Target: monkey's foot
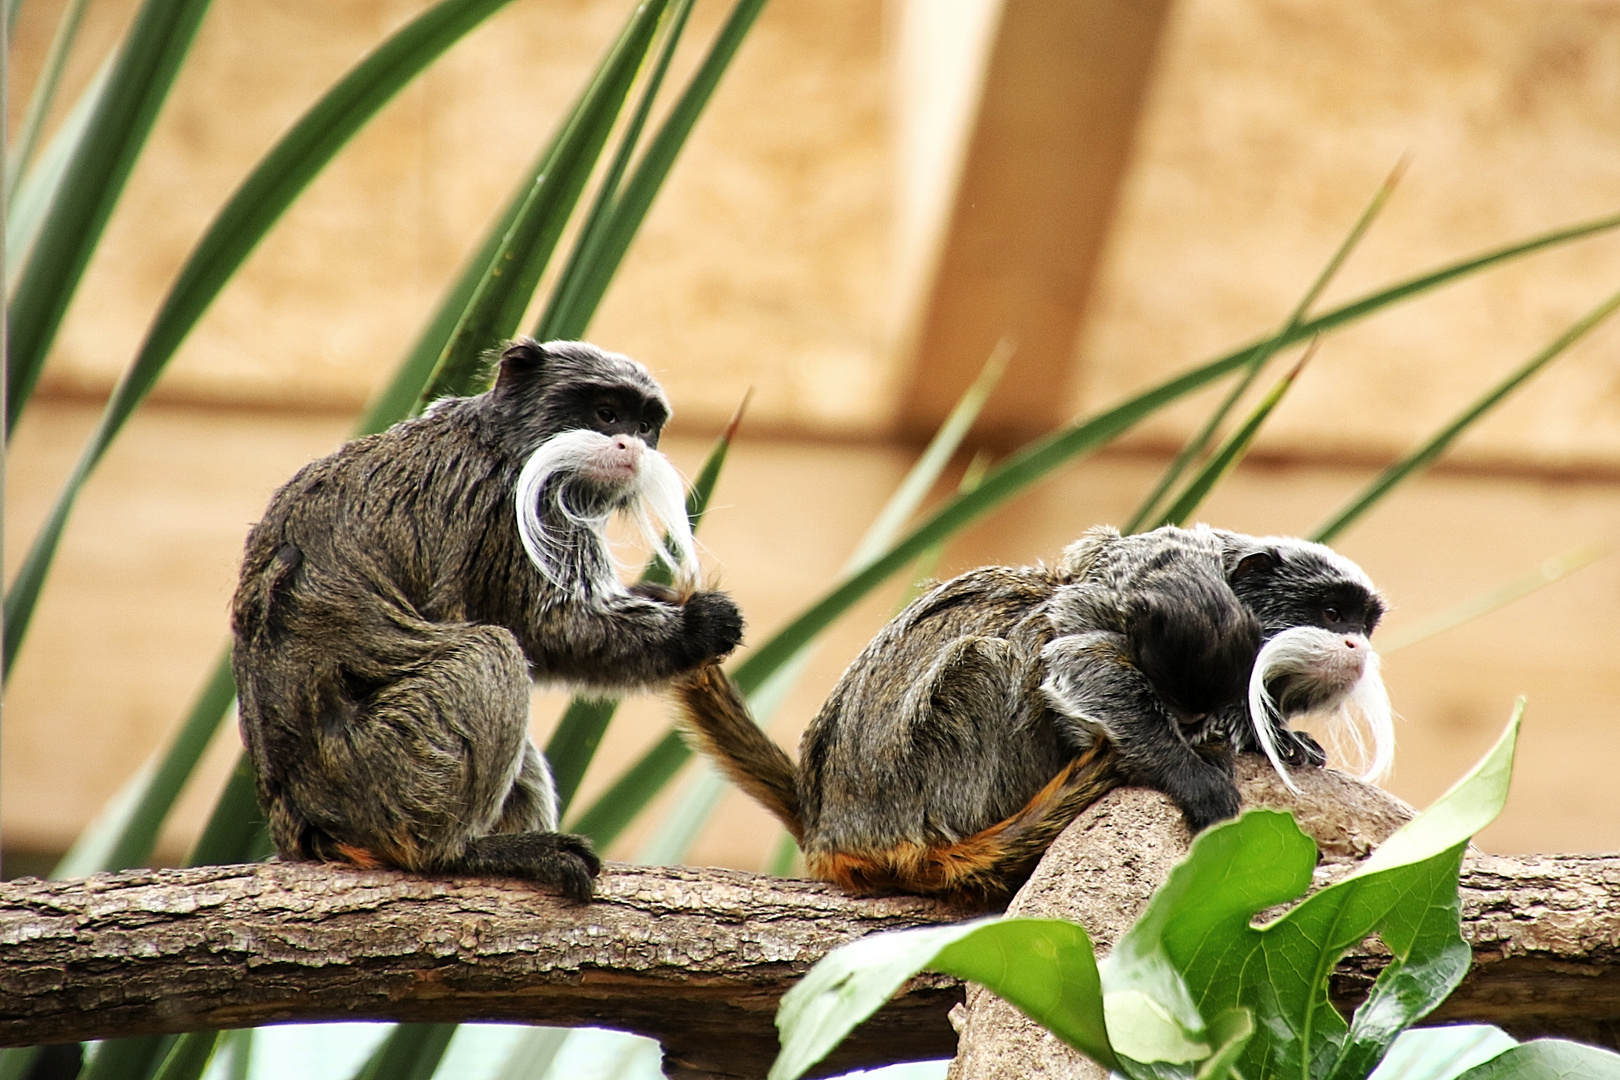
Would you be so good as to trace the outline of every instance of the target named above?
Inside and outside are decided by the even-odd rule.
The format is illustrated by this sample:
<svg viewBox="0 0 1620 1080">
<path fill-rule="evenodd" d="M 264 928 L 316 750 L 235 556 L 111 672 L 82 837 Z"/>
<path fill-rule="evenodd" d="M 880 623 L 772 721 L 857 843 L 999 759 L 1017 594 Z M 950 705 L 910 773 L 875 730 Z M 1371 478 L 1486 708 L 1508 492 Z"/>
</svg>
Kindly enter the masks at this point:
<svg viewBox="0 0 1620 1080">
<path fill-rule="evenodd" d="M 581 902 L 590 900 L 593 894 L 592 878 L 599 874 L 600 862 L 586 838 L 570 834 L 542 832 L 499 834 L 481 837 L 470 842 L 456 869 L 470 873 L 517 877 L 557 888 L 565 896 Z"/>
</svg>

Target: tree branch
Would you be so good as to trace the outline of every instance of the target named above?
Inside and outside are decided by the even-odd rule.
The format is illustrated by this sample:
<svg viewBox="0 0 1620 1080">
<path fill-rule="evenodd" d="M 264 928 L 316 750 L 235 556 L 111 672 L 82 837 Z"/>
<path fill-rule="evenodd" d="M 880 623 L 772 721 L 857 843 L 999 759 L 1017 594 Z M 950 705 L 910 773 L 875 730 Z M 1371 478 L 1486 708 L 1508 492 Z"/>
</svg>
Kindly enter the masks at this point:
<svg viewBox="0 0 1620 1080">
<path fill-rule="evenodd" d="M 110 873 L 76 881 L 19 880 L 0 885 L 0 1045 L 323 1020 L 494 1021 L 607 1026 L 661 1039 L 672 1072 L 759 1077 L 775 1054 L 774 1012 L 780 995 L 826 950 L 870 932 L 961 918 L 964 914 L 918 898 L 852 899 L 825 885 L 712 869 L 609 866 L 593 903 L 579 906 L 515 883 L 292 864 Z M 1479 965 L 1442 1012 L 1445 1018 L 1495 1021 L 1519 1034 L 1558 1032 L 1614 1045 L 1620 997 L 1620 858 L 1478 857 L 1465 870 L 1464 910 Z M 819 1071 L 951 1055 L 957 1040 L 946 1015 L 963 993 L 950 979 L 925 975 L 859 1031 Z M 1074 824 L 1111 851 L 1138 852 L 1137 837 L 1120 831 L 1119 808 L 1145 801 L 1185 833 L 1149 792 L 1116 792 Z M 1370 951 L 1350 957 L 1340 968 L 1340 993 L 1352 996 L 1381 963 Z M 1080 871 L 1065 877 L 1113 903 L 1123 888 L 1119 874 Z"/>
</svg>

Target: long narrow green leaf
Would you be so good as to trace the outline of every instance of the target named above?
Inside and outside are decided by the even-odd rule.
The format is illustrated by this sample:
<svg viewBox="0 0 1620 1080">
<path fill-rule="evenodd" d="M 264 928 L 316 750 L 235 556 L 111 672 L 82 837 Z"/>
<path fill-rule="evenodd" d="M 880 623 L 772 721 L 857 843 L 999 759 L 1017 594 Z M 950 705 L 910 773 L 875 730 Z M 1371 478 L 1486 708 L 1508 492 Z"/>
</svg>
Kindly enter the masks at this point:
<svg viewBox="0 0 1620 1080">
<path fill-rule="evenodd" d="M 203 1031 L 183 1034 L 174 1043 L 154 1075 L 154 1080 L 197 1080 L 206 1070 L 220 1041 L 221 1031 Z"/>
<path fill-rule="evenodd" d="M 1526 381 L 1620 309 L 1620 292 L 1615 292 L 1462 412 L 1422 445 L 1386 470 L 1313 533 L 1311 539 L 1327 544 L 1400 484 L 1425 469 L 1446 450 L 1455 439 Z"/>
<path fill-rule="evenodd" d="M 1205 452 L 1227 417 L 1280 346 L 1281 341 L 1296 330 L 1367 231 L 1397 186 L 1407 167 L 1408 159 L 1403 158 L 1386 178 L 1343 240 L 1297 304 L 1279 332 L 1256 353 L 1235 386 L 1198 432 L 1189 440 L 1161 476 L 1155 487 L 1121 530 L 1128 534 L 1137 532 L 1152 517 L 1166 495 L 1195 459 Z"/>
<path fill-rule="evenodd" d="M 186 866 L 223 865 L 260 861 L 272 853 L 266 822 L 257 799 L 254 769 L 244 752 L 239 756 L 223 790 L 185 862 Z"/>
<path fill-rule="evenodd" d="M 575 309 L 578 297 L 580 275 L 598 261 L 604 234 L 620 191 L 621 182 L 686 26 L 694 0 L 676 0 L 658 57 L 641 90 L 637 106 L 620 140 L 618 149 L 581 228 L 569 259 L 558 277 L 546 306 L 537 323 L 534 335 L 539 340 L 573 337 L 583 333 L 583 324 L 590 320 L 563 316 Z M 575 325 L 581 328 L 572 335 L 565 330 Z"/>
<path fill-rule="evenodd" d="M 210 0 L 145 0 L 119 51 L 106 93 L 100 95 L 85 136 L 76 148 L 19 283 L 8 313 L 7 420 L 8 436 L 35 385 L 62 318 L 193 39 Z"/>
<path fill-rule="evenodd" d="M 923 551 L 1071 459 L 1109 441 L 1144 416 L 1250 362 L 1255 354 L 1274 345 L 1269 337 L 1215 359 L 1165 381 L 1111 409 L 1040 440 L 991 471 L 977 490 L 959 496 L 927 519 L 878 560 L 840 582 L 756 652 L 733 673 L 744 693 L 756 688 L 811 639 L 890 574 Z M 1464 259 L 1369 294 L 1300 324 L 1276 348 L 1353 323 L 1382 309 L 1503 262 L 1552 246 L 1620 227 L 1620 214 L 1556 231 Z M 604 845 L 618 834 L 691 756 L 672 729 L 636 762 L 576 820 L 574 827 Z"/>
<path fill-rule="evenodd" d="M 45 121 L 54 103 L 63 70 L 81 25 L 88 0 L 69 0 L 59 20 L 39 76 L 31 95 L 21 130 L 15 140 L 4 171 L 7 200 L 15 195 L 18 182 L 31 161 Z"/>
<path fill-rule="evenodd" d="M 178 1037 L 174 1036 L 141 1036 L 130 1038 L 109 1040 L 101 1044 L 80 1074 L 79 1080 L 144 1080 L 152 1075 L 167 1055 Z"/>
<path fill-rule="evenodd" d="M 472 388 L 481 369 L 485 352 L 514 333 L 622 109 L 623 103 L 647 54 L 667 0 L 643 0 L 553 145 L 523 204 L 484 275 L 443 352 L 423 398 L 424 402 L 446 393 L 460 393 Z"/>
<path fill-rule="evenodd" d="M 458 1027 L 454 1024 L 403 1024 L 394 1028 L 383 1042 L 354 1075 L 353 1080 L 430 1080 Z"/>
<path fill-rule="evenodd" d="M 69 164 L 75 156 L 108 83 L 116 57 L 108 56 L 52 137 L 37 164 L 24 175 L 6 209 L 5 288 L 10 297 L 42 228 L 47 212 L 53 204 Z"/>
<path fill-rule="evenodd" d="M 8 677 L 67 521 L 83 485 L 133 411 L 149 391 L 176 350 L 232 274 L 296 196 L 365 122 L 445 49 L 510 0 L 444 0 L 395 33 L 330 90 L 269 153 L 226 204 L 186 262 L 164 302 L 132 364 L 123 374 L 98 424 L 6 596 L 4 672 Z M 13 326 L 35 273 L 31 259 L 14 304 Z M 54 206 L 37 245 L 40 250 L 53 245 Z M 24 401 L 13 391 L 6 402 L 13 424 Z M 27 373 L 25 365 L 16 369 L 30 390 L 39 372 Z M 119 86 L 117 70 L 106 94 L 114 96 Z M 75 190 L 64 186 L 59 205 Z M 87 143 L 97 132 L 93 120 Z M 69 173 L 80 164 L 76 155 Z"/>
<path fill-rule="evenodd" d="M 1166 511 L 1157 524 L 1184 525 L 1218 482 L 1234 468 L 1246 453 L 1263 424 L 1292 386 L 1316 350 L 1314 343 L 1295 365 L 1257 405 L 1245 421 L 1223 444 Z"/>
<path fill-rule="evenodd" d="M 1006 337 L 997 343 L 982 369 L 860 540 L 845 567 L 846 573 L 865 565 L 893 543 L 896 535 L 917 510 L 965 438 L 1003 374 L 1015 347 Z M 683 862 L 728 786 L 719 772 L 704 763 L 674 812 L 670 814 L 646 847 L 638 854 L 638 861 L 655 865 Z M 810 661 L 813 642 L 808 642 L 747 697 L 755 722 L 766 728 Z"/>
<path fill-rule="evenodd" d="M 1593 543 L 1545 561 L 1534 570 L 1410 626 L 1399 633 L 1387 634 L 1379 644 L 1379 653 L 1384 656 L 1441 634 L 1521 599 L 1613 553 L 1614 548 L 1608 543 Z"/>
<path fill-rule="evenodd" d="M 720 79 L 764 5 L 765 0 L 738 0 L 696 73 L 651 142 L 618 201 L 593 250 L 589 267 L 582 271 L 567 310 L 546 321 L 547 329 L 561 338 L 582 336 L 650 207 Z"/>
<path fill-rule="evenodd" d="M 545 753 L 552 770 L 559 803 L 559 815 L 566 812 L 616 710 L 619 700 L 608 698 L 574 697 L 546 745 Z M 751 395 L 746 395 L 707 455 L 688 493 L 686 509 L 694 533 L 704 516 Z M 667 564 L 655 557 L 650 560 L 641 580 L 669 583 Z"/>
</svg>

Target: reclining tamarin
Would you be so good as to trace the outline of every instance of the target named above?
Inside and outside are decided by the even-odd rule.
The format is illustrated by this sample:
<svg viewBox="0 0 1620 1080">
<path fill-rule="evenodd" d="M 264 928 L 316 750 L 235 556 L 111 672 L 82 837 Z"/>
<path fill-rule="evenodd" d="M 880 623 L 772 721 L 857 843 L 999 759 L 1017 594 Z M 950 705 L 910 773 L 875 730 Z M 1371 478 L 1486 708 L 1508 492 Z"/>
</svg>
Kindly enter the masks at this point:
<svg viewBox="0 0 1620 1080">
<path fill-rule="evenodd" d="M 756 727 L 731 682 L 713 665 L 676 682 L 688 734 L 735 782 L 774 813 L 799 841 L 812 874 L 855 892 L 906 890 L 979 906 L 1003 903 L 1026 877 L 1051 841 L 1080 811 L 1115 786 L 1145 784 L 1171 796 L 1195 832 L 1238 812 L 1232 752 L 1262 751 L 1292 787 L 1283 765 L 1322 765 L 1327 757 L 1311 736 L 1290 730 L 1287 720 L 1304 712 L 1356 708 L 1374 735 L 1369 777 L 1386 771 L 1392 749 L 1390 711 L 1368 637 L 1384 610 L 1377 591 L 1358 566 L 1321 545 L 1290 538 L 1247 536 L 1201 526 L 1125 536 L 1108 527 L 1093 529 L 1067 550 L 1057 568 L 989 566 L 936 586 L 894 618 L 853 661 L 804 735 L 797 765 Z"/>
<path fill-rule="evenodd" d="M 524 877 L 588 899 L 599 863 L 584 838 L 557 833 L 556 793 L 547 764 L 527 735 L 531 679 L 611 692 L 654 687 L 730 652 L 741 638 L 742 618 L 728 595 L 694 589 L 697 566 L 679 475 L 656 447 L 670 407 L 661 387 L 639 363 L 588 344 L 518 340 L 504 350 L 492 390 L 477 396 L 441 400 L 420 417 L 354 442 L 303 469 L 277 493 L 249 535 L 232 617 L 241 727 L 274 843 L 284 857 L 420 870 Z M 631 515 L 655 550 L 673 562 L 683 590 L 620 584 L 602 530 L 615 512 Z M 673 539 L 677 555 L 667 555 L 659 526 Z"/>
</svg>

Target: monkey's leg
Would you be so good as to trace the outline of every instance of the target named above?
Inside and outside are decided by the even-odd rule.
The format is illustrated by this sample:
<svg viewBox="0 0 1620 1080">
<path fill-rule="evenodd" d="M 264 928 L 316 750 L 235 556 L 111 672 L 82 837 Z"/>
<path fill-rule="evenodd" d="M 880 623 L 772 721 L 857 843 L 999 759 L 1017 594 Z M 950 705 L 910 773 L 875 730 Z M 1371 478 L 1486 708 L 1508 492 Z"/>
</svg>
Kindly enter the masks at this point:
<svg viewBox="0 0 1620 1080">
<path fill-rule="evenodd" d="M 298 801 L 313 822 L 335 839 L 344 855 L 423 872 L 457 871 L 518 876 L 555 886 L 574 898 L 586 898 L 597 864 L 584 840 L 534 828 L 555 820 L 555 809 L 543 763 L 527 737 L 529 683 L 527 665 L 512 634 L 496 626 L 439 626 L 423 632 L 429 644 L 399 676 L 368 693 L 348 720 L 323 734 L 321 764 L 301 770 L 304 790 Z M 406 652 L 399 642 L 373 643 L 394 657 Z M 491 835 L 504 824 L 529 826 L 530 831 Z"/>
<path fill-rule="evenodd" d="M 1198 755 L 1183 735 L 1178 722 L 1164 706 L 1145 677 L 1131 664 L 1124 637 L 1102 631 L 1056 638 L 1042 652 L 1048 674 L 1042 688 L 1054 711 L 1076 722 L 1100 727 L 1118 753 L 1120 771 L 1126 781 L 1150 786 L 1170 796 L 1182 810 L 1193 833 L 1237 814 L 1241 803 L 1230 772 Z M 1082 745 L 1089 734 L 1082 729 L 1074 733 Z"/>
</svg>

